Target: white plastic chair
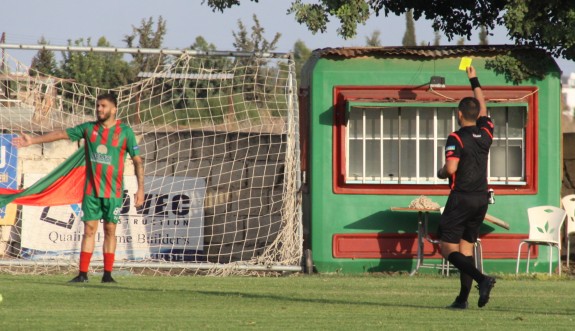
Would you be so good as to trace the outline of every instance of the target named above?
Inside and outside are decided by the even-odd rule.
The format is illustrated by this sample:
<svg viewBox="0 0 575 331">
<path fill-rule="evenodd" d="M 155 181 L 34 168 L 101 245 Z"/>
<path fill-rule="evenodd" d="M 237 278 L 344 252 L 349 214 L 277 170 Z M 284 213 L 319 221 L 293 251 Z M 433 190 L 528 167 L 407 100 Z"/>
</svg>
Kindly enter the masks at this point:
<svg viewBox="0 0 575 331">
<path fill-rule="evenodd" d="M 527 244 L 527 263 L 526 272 L 529 272 L 530 254 L 532 245 L 545 245 L 549 247 L 549 275 L 552 275 L 552 260 L 553 246 L 557 249 L 558 260 L 559 264 L 559 275 L 561 275 L 561 257 L 560 253 L 561 247 L 561 228 L 566 217 L 566 213 L 563 209 L 553 206 L 539 206 L 528 208 L 529 230 L 529 238 L 521 241 L 519 245 L 517 258 L 516 271 L 517 275 L 519 271 L 521 248 L 523 244 Z"/>
<path fill-rule="evenodd" d="M 568 195 L 562 198 L 562 203 L 565 210 L 567 214 L 565 235 L 567 252 L 566 259 L 567 259 L 566 264 L 569 268 L 570 252 L 570 237 L 569 239 L 570 234 L 575 234 L 575 194 L 571 194 L 573 195 Z"/>
</svg>

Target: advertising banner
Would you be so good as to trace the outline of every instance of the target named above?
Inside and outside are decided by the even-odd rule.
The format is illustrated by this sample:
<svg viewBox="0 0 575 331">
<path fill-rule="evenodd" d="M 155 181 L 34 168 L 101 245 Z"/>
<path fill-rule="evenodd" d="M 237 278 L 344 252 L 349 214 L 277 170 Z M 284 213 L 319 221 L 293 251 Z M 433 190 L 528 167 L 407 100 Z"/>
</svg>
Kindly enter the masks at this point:
<svg viewBox="0 0 575 331">
<path fill-rule="evenodd" d="M 117 246 L 116 253 L 116 260 L 131 260 L 156 259 L 174 261 L 194 261 L 203 251 L 203 228 L 205 185 L 205 178 L 181 177 L 145 177 L 145 205 L 138 210 L 132 205 L 137 186 L 136 176 L 124 176 L 124 204 L 119 212 L 121 216 L 116 231 Z M 83 227 L 81 219 L 81 204 L 75 204 L 64 206 L 40 207 L 22 206 L 22 247 L 25 258 L 36 259 L 77 259 L 83 234 Z M 104 239 L 103 224 L 99 225 L 96 237 L 96 244 L 93 260 L 102 260 L 102 246 Z M 29 186 L 44 176 L 44 174 L 25 174 L 24 179 L 24 188 Z"/>
<path fill-rule="evenodd" d="M 17 189 L 17 163 L 18 157 L 17 152 L 18 152 L 16 147 L 12 145 L 12 139 L 17 136 L 13 134 L 0 134 L 0 188 Z M 16 217 L 16 212 L 17 206 L 14 204 L 10 203 L 4 207 L 0 207 L 0 225 L 14 225 Z"/>
</svg>

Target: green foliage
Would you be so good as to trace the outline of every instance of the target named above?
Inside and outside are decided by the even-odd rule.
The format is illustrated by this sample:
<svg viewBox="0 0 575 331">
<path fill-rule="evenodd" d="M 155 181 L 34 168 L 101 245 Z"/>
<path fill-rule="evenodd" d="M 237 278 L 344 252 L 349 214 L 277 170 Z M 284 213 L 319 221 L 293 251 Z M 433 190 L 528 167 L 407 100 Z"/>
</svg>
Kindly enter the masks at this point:
<svg viewBox="0 0 575 331">
<path fill-rule="evenodd" d="M 367 37 L 366 38 L 366 46 L 371 47 L 378 47 L 382 46 L 380 36 L 381 36 L 381 32 L 378 30 L 376 30 L 372 32 L 371 36 Z"/>
<path fill-rule="evenodd" d="M 162 48 L 163 40 L 167 31 L 166 28 L 166 22 L 160 15 L 154 29 L 154 19 L 151 17 L 146 20 L 142 19 L 140 27 L 131 26 L 133 30 L 132 34 L 126 35 L 124 39 L 128 47 L 132 48 L 133 47 L 158 49 Z M 149 72 L 154 71 L 155 68 L 162 63 L 164 57 L 162 55 L 154 54 L 132 54 L 133 58 L 133 64 L 137 72 Z"/>
<path fill-rule="evenodd" d="M 239 0 L 202 0 L 202 4 L 207 2 L 208 6 L 213 8 L 214 12 L 216 10 L 223 12 L 223 10 L 240 4 Z M 257 0 L 250 0 L 257 3 L 259 1 Z"/>
<path fill-rule="evenodd" d="M 320 0 L 318 4 L 305 4 L 300 0 L 294 0 L 287 14 L 295 14 L 296 21 L 301 24 L 306 24 L 309 30 L 313 33 L 322 32 L 326 31 L 329 20 L 328 16 L 334 16 L 340 21 L 340 26 L 337 30 L 338 34 L 347 39 L 354 37 L 357 33 L 357 24 L 363 24 L 370 18 L 370 11 L 369 4 L 363 0 Z"/>
<path fill-rule="evenodd" d="M 77 83 L 104 89 L 109 89 L 120 86 L 132 81 L 133 74 L 127 62 L 124 61 L 121 54 L 102 53 L 90 52 L 69 52 L 62 52 L 63 59 L 60 66 L 59 73 L 60 77 L 74 80 Z M 80 46 L 91 47 L 91 39 L 89 38 L 85 41 L 82 39 L 67 42 L 71 46 Z M 111 47 L 105 37 L 101 37 L 98 41 L 97 47 Z"/>
<path fill-rule="evenodd" d="M 415 25 L 413 17 L 413 11 L 411 10 L 406 13 L 406 28 L 402 41 L 402 45 L 405 46 L 417 46 L 415 30 Z"/>
<path fill-rule="evenodd" d="M 298 39 L 294 44 L 293 49 L 293 54 L 295 65 L 295 71 L 297 82 L 297 86 L 301 86 L 301 82 L 300 80 L 302 75 L 301 72 L 304 65 L 311 55 L 312 51 L 306 46 L 304 42 Z"/>
<path fill-rule="evenodd" d="M 550 69 L 557 65 L 546 55 L 544 51 L 528 52 L 514 51 L 516 52 L 508 52 L 507 54 L 498 56 L 492 59 L 486 61 L 486 68 L 493 70 L 497 73 L 504 75 L 507 81 L 517 84 L 532 79 L 543 79 Z"/>
<path fill-rule="evenodd" d="M 575 1 L 560 1 L 556 0 L 552 1 L 526 0 L 508 0 L 505 9 L 507 10 L 503 18 L 503 22 L 508 29 L 510 37 L 517 41 L 518 43 L 545 48 L 550 51 L 553 55 L 575 60 Z"/>
<path fill-rule="evenodd" d="M 458 37 L 464 37 L 470 40 L 474 30 L 484 27 L 487 34 L 499 25 L 505 25 L 509 35 L 517 44 L 534 46 L 544 48 L 553 55 L 575 60 L 575 1 L 557 0 L 548 1 L 534 0 L 439 1 L 419 0 L 321 0 L 309 1 L 293 0 L 287 14 L 293 14 L 298 23 L 305 24 L 312 33 L 325 32 L 330 18 L 339 20 L 338 34 L 345 39 L 353 38 L 357 33 L 357 24 L 363 24 L 373 15 L 378 16 L 382 13 L 386 16 L 393 14 L 398 16 L 412 10 L 414 19 L 424 18 L 432 21 L 432 28 L 437 31 L 442 31 L 450 42 Z M 207 0 L 208 6 L 221 11 L 239 4 L 239 0 Z"/>
<path fill-rule="evenodd" d="M 269 93 L 269 83 L 266 82 L 266 78 L 275 76 L 272 72 L 277 69 L 266 67 L 268 61 L 254 57 L 247 58 L 236 58 L 235 63 L 237 67 L 236 73 L 234 79 L 234 91 L 239 92 L 246 93 L 247 100 L 261 103 L 265 103 L 267 93 Z M 233 44 L 236 50 L 242 52 L 266 53 L 275 50 L 281 34 L 277 32 L 271 42 L 264 37 L 265 30 L 260 24 L 259 20 L 254 13 L 253 18 L 254 24 L 251 28 L 251 33 L 249 33 L 246 27 L 241 20 L 238 20 L 238 31 L 232 32 L 235 40 Z"/>
<path fill-rule="evenodd" d="M 58 70 L 57 63 L 54 53 L 52 51 L 43 49 L 39 50 L 32 60 L 29 73 L 33 76 L 38 75 L 42 75 L 55 76 Z M 37 43 L 43 45 L 49 45 L 48 41 L 43 37 Z"/>
<path fill-rule="evenodd" d="M 255 13 L 252 17 L 255 24 L 251 28 L 251 33 L 249 33 L 241 20 L 238 20 L 238 32 L 233 31 L 234 41 L 233 45 L 237 51 L 263 53 L 272 51 L 277 48 L 277 44 L 281 36 L 281 33 L 276 33 L 272 41 L 268 41 L 264 36 L 265 30 L 261 25 Z"/>
</svg>

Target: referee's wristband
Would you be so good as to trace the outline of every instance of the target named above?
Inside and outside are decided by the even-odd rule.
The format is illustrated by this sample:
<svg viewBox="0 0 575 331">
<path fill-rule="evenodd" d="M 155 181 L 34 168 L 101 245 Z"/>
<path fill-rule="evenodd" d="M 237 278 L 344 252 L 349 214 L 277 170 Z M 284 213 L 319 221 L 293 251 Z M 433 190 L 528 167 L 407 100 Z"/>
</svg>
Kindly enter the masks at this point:
<svg viewBox="0 0 575 331">
<path fill-rule="evenodd" d="M 477 77 L 472 77 L 474 78 L 470 78 L 469 81 L 471 85 L 472 90 L 474 90 L 476 88 L 481 88 L 481 86 Z"/>
</svg>

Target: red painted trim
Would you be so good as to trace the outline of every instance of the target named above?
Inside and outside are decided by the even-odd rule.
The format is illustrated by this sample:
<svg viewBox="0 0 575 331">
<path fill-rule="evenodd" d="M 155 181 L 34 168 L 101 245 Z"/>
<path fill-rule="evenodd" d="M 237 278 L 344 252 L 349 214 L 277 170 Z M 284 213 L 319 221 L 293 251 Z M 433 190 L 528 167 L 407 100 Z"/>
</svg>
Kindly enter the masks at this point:
<svg viewBox="0 0 575 331">
<path fill-rule="evenodd" d="M 347 102 L 376 102 L 403 101 L 402 105 L 409 104 L 408 102 L 445 102 L 445 98 L 428 91 L 426 86 L 422 87 L 402 86 L 335 86 L 333 92 L 334 124 L 332 132 L 332 154 L 333 158 L 332 167 L 332 187 L 335 194 L 426 195 L 447 195 L 450 188 L 446 185 L 421 184 L 417 185 L 380 184 L 345 184 L 346 165 L 345 154 L 345 119 Z M 528 117 L 526 125 L 526 163 L 525 168 L 527 185 L 490 185 L 501 195 L 519 195 L 536 194 L 538 189 L 538 171 L 537 156 L 538 136 L 537 132 L 538 122 L 538 98 L 537 87 L 523 86 L 498 86 L 494 87 L 482 87 L 486 101 L 495 100 L 520 100 L 528 105 Z M 454 86 L 442 89 L 442 94 L 457 100 L 470 95 L 469 86 Z"/>
<path fill-rule="evenodd" d="M 332 254 L 334 258 L 398 259 L 412 259 L 417 257 L 417 234 L 413 233 L 400 234 L 398 233 L 389 234 L 371 233 L 355 233 L 351 234 L 337 234 L 333 235 L 332 247 Z M 487 234 L 481 236 L 482 250 L 484 259 L 516 259 L 519 245 L 522 240 L 527 238 L 528 234 Z M 438 245 L 424 241 L 424 258 L 441 258 Z M 538 255 L 537 246 L 532 246 L 531 257 L 536 259 Z M 524 247 L 521 257 L 526 258 L 527 252 Z"/>
</svg>

